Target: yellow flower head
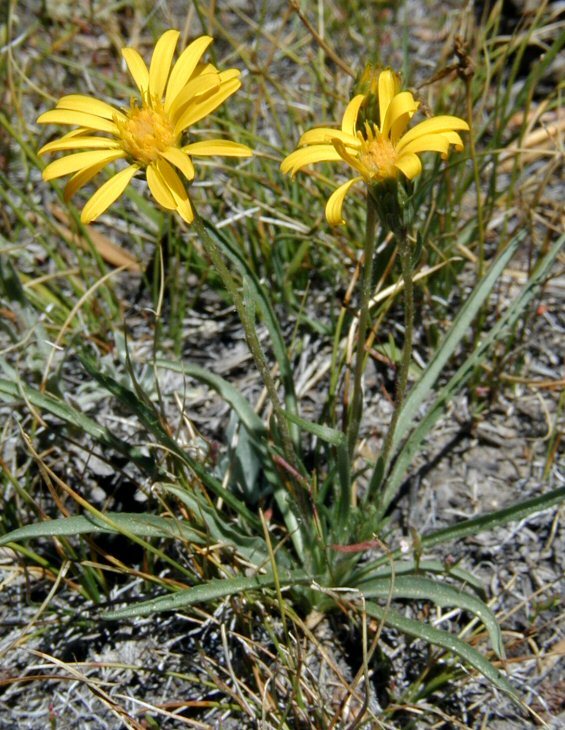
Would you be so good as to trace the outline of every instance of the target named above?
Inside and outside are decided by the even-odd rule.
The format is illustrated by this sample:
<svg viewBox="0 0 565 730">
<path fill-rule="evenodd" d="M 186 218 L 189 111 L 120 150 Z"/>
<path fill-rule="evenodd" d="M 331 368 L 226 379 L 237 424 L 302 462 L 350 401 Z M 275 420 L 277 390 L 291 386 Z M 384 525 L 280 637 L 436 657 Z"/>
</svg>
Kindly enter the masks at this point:
<svg viewBox="0 0 565 730">
<path fill-rule="evenodd" d="M 129 163 L 101 186 L 87 202 L 81 214 L 82 223 L 88 223 L 99 217 L 124 191 L 137 171 L 144 170 L 149 188 L 156 201 L 166 209 L 176 211 L 188 224 L 194 220 L 194 214 L 185 185 L 179 172 L 190 182 L 195 175 L 192 157 L 218 155 L 246 158 L 253 153 L 247 146 L 227 140 L 217 139 L 182 144 L 183 136 L 191 126 L 213 111 L 241 86 L 237 68 L 219 72 L 213 65 L 201 63 L 201 57 L 213 39 L 204 35 L 187 46 L 173 66 L 172 61 L 180 33 L 171 29 L 162 35 L 156 44 L 149 69 L 135 48 L 124 48 L 122 53 L 130 73 L 139 91 L 140 99 L 131 101 L 129 109 L 121 110 L 95 98 L 73 94 L 62 97 L 54 109 L 41 115 L 36 121 L 77 127 L 59 139 L 45 145 L 38 154 L 72 150 L 83 150 L 63 157 L 47 165 L 43 172 L 45 181 L 71 174 L 64 191 L 66 200 L 109 164 L 122 159 Z"/>
<path fill-rule="evenodd" d="M 463 143 L 456 130 L 470 130 L 465 120 L 452 116 L 438 116 L 425 120 L 406 132 L 409 121 L 420 106 L 410 92 L 400 90 L 400 77 L 389 68 L 380 72 L 377 82 L 379 124 L 367 120 L 359 130 L 358 123 L 360 109 L 367 99 L 367 95 L 361 94 L 355 96 L 346 107 L 340 130 L 324 127 L 312 129 L 303 134 L 299 142 L 300 147 L 285 158 L 281 165 L 281 172 L 293 174 L 310 163 L 333 161 L 344 161 L 360 174 L 336 189 L 328 200 L 326 207 L 326 218 L 331 225 L 343 224 L 342 208 L 345 195 L 356 182 L 363 181 L 369 186 L 395 179 L 401 171 L 409 180 L 414 178 L 421 172 L 422 166 L 417 153 L 428 151 L 438 152 L 446 159 L 451 143 L 458 150 L 463 149 Z"/>
</svg>

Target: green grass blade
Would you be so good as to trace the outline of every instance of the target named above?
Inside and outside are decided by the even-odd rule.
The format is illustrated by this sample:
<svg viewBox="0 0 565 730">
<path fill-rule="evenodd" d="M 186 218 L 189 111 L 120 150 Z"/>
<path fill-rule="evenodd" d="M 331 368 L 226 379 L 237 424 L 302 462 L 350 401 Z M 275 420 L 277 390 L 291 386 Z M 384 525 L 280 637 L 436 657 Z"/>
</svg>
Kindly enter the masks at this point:
<svg viewBox="0 0 565 730">
<path fill-rule="evenodd" d="M 215 390 L 222 399 L 232 407 L 249 433 L 259 438 L 267 437 L 268 432 L 262 420 L 255 412 L 250 404 L 240 391 L 223 378 L 204 368 L 190 363 L 179 363 L 163 359 L 157 359 L 155 363 L 156 367 L 187 375 L 208 385 Z"/>
<path fill-rule="evenodd" d="M 533 91 L 549 67 L 559 55 L 565 43 L 565 33 L 557 33 L 553 43 L 545 51 L 539 59 L 537 63 L 533 64 L 532 69 L 527 81 L 517 95 L 514 103 L 511 108 L 514 109 L 524 107 L 528 98 L 532 95 Z"/>
<path fill-rule="evenodd" d="M 474 535 L 503 526 L 509 522 L 522 520 L 531 515 L 545 510 L 565 502 L 565 486 L 534 498 L 482 516 L 466 520 L 462 522 L 421 537 L 422 546 L 429 548 L 448 541 L 459 540 L 469 535 Z"/>
<path fill-rule="evenodd" d="M 446 584 L 425 577 L 400 575 L 389 578 L 379 578 L 367 581 L 357 586 L 366 598 L 381 598 L 386 599 L 390 595 L 394 599 L 428 600 L 442 607 L 456 607 L 471 613 L 481 620 L 488 632 L 494 650 L 500 658 L 504 658 L 504 649 L 501 632 L 498 623 L 494 614 L 486 604 L 475 596 Z"/>
<path fill-rule="evenodd" d="M 302 565 L 308 565 L 309 553 L 305 546 L 305 541 L 303 531 L 303 526 L 296 515 L 295 502 L 293 498 L 287 489 L 281 486 L 275 489 L 274 493 L 274 497 L 283 519 L 285 525 L 299 560 Z"/>
<path fill-rule="evenodd" d="M 164 446 L 191 470 L 202 482 L 206 487 L 220 498 L 241 517 L 256 528 L 260 528 L 260 520 L 230 491 L 224 488 L 218 479 L 212 475 L 207 467 L 196 460 L 171 437 L 161 422 L 159 415 L 152 407 L 140 399 L 137 395 L 110 376 L 99 371 L 94 362 L 86 357 L 81 357 L 82 362 L 91 376 L 113 395 L 133 414 L 137 417 L 149 433 L 153 435 L 159 444 Z"/>
<path fill-rule="evenodd" d="M 515 254 L 525 236 L 525 231 L 520 231 L 512 240 L 507 247 L 491 266 L 485 276 L 479 283 L 456 317 L 449 331 L 437 349 L 432 359 L 424 369 L 422 376 L 410 392 L 402 408 L 396 429 L 393 448 L 400 442 L 412 425 L 423 402 L 433 388 L 448 361 L 464 337 L 468 334 L 468 330 L 478 312 L 484 303 L 497 280 Z"/>
<path fill-rule="evenodd" d="M 405 634 L 422 640 L 430 644 L 442 647 L 456 655 L 483 675 L 496 687 L 510 696 L 518 705 L 523 706 L 513 687 L 503 675 L 483 656 L 469 645 L 451 634 L 415 620 L 403 616 L 390 608 L 383 607 L 368 601 L 364 607 L 367 615 L 382 621 L 387 625 L 397 629 Z"/>
<path fill-rule="evenodd" d="M 285 416 L 288 420 L 298 426 L 302 429 L 316 436 L 321 440 L 332 445 L 337 446 L 341 445 L 344 441 L 344 434 L 336 429 L 312 422 L 306 420 L 286 410 Z"/>
<path fill-rule="evenodd" d="M 155 537 L 184 539 L 196 544 L 203 545 L 208 542 L 202 534 L 184 522 L 165 518 L 155 515 L 139 513 L 115 513 L 111 512 L 105 514 L 103 519 L 92 516 L 77 516 L 43 521 L 25 526 L 12 531 L 0 537 L 0 546 L 13 542 L 44 537 L 58 537 L 100 533 L 113 534 L 132 533 L 139 537 Z"/>
<path fill-rule="evenodd" d="M 532 275 L 520 293 L 513 301 L 508 310 L 484 337 L 478 347 L 439 392 L 435 400 L 420 423 L 410 435 L 401 449 L 391 472 L 386 481 L 386 485 L 381 497 L 380 514 L 382 516 L 394 498 L 405 476 L 406 471 L 430 430 L 444 412 L 446 406 L 472 375 L 494 343 L 512 328 L 547 276 L 555 260 L 562 249 L 565 235 L 560 237 Z M 413 419 L 416 415 L 415 405 L 420 405 L 425 395 L 424 391 L 420 390 L 421 382 L 417 387 L 420 392 L 416 401 L 412 401 L 409 411 Z M 430 389 L 436 378 L 428 384 Z M 409 424 L 405 423 L 403 427 L 407 429 Z M 493 271 L 494 264 L 489 273 Z"/>
<path fill-rule="evenodd" d="M 228 240 L 224 234 L 220 232 L 212 225 L 204 221 L 204 224 L 209 235 L 213 237 L 217 245 L 225 256 L 235 265 L 244 279 L 247 289 L 247 294 L 252 297 L 256 306 L 261 313 L 270 335 L 270 342 L 277 362 L 279 366 L 281 378 L 284 386 L 286 407 L 289 412 L 294 414 L 298 413 L 298 409 L 295 394 L 293 372 L 289 361 L 283 336 L 279 326 L 277 318 L 270 302 L 257 278 L 240 252 Z"/>
<path fill-rule="evenodd" d="M 345 541 L 349 539 L 350 526 L 350 518 L 352 506 L 352 492 L 351 463 L 348 449 L 344 438 L 342 442 L 335 448 L 337 470 L 334 522 L 338 541 Z"/>
<path fill-rule="evenodd" d="M 192 513 L 197 515 L 206 525 L 213 540 L 223 545 L 229 545 L 236 549 L 239 555 L 254 565 L 261 566 L 268 562 L 268 552 L 264 540 L 260 537 L 253 537 L 245 534 L 239 529 L 233 520 L 226 520 L 225 516 L 214 507 L 212 507 L 207 503 L 195 492 L 190 492 L 183 488 L 170 483 L 160 483 L 155 486 L 179 499 Z M 284 562 L 285 552 L 280 551 L 280 559 Z"/>
<path fill-rule="evenodd" d="M 102 615 L 102 619 L 117 620 L 155 614 L 164 611 L 177 611 L 192 605 L 203 603 L 253 590 L 260 590 L 274 587 L 276 582 L 275 576 L 271 574 L 250 577 L 217 579 L 168 595 L 163 596 L 114 611 L 107 612 Z M 278 576 L 281 587 L 294 586 L 311 582 L 312 578 L 302 570 L 287 572 L 281 571 Z"/>
<path fill-rule="evenodd" d="M 251 446 L 255 449 L 261 460 L 261 466 L 262 472 L 269 484 L 276 488 L 280 485 L 280 481 L 277 470 L 273 467 L 273 460 L 269 450 L 269 432 L 264 423 L 241 392 L 222 377 L 206 369 L 191 363 L 179 363 L 163 359 L 156 359 L 155 367 L 169 370 L 186 375 L 206 384 L 216 391 L 223 401 L 230 405 L 248 434 Z"/>
<path fill-rule="evenodd" d="M 48 393 L 42 393 L 20 382 L 16 382 L 0 379 L 0 396 L 8 396 L 4 401 L 15 405 L 17 401 L 25 400 L 32 405 L 57 417 L 69 424 L 78 428 L 103 446 L 109 447 L 124 455 L 146 473 L 150 473 L 156 479 L 160 473 L 160 469 L 152 458 L 141 454 L 138 449 L 112 434 L 107 428 L 103 427 L 87 416 L 69 405 L 57 397 Z"/>
<path fill-rule="evenodd" d="M 472 587 L 484 600 L 486 593 L 482 581 L 469 571 L 459 567 L 458 565 L 448 566 L 441 560 L 431 559 L 427 560 L 395 560 L 393 565 L 388 562 L 384 564 L 380 561 L 376 564 L 363 565 L 358 571 L 355 585 L 361 587 L 364 581 L 394 575 L 416 574 L 421 576 L 427 573 L 437 574 L 444 577 L 448 576 L 460 581 L 466 585 Z"/>
</svg>

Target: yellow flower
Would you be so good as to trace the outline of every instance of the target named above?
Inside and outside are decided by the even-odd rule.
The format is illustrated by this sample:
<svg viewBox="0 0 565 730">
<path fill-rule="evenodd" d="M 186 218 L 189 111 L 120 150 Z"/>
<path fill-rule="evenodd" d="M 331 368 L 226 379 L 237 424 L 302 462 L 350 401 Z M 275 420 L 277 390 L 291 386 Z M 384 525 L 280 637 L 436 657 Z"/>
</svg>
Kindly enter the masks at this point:
<svg viewBox="0 0 565 730">
<path fill-rule="evenodd" d="M 379 125 L 371 121 L 365 121 L 359 130 L 358 125 L 359 112 L 369 96 L 363 94 L 355 95 L 346 108 L 340 130 L 324 127 L 312 129 L 303 134 L 299 142 L 302 147 L 289 154 L 281 163 L 281 171 L 292 175 L 305 166 L 315 162 L 344 161 L 360 174 L 337 188 L 328 200 L 326 207 L 326 217 L 331 226 L 343 223 L 342 208 L 345 195 L 356 182 L 363 181 L 369 186 L 395 179 L 401 171 L 409 180 L 414 178 L 421 172 L 422 166 L 417 153 L 428 151 L 438 152 L 446 159 L 451 143 L 458 150 L 463 149 L 463 143 L 456 130 L 470 130 L 466 122 L 454 116 L 441 116 L 429 118 L 406 131 L 409 122 L 419 105 L 410 92 L 400 90 L 400 77 L 389 68 L 379 73 L 377 85 Z"/>
<path fill-rule="evenodd" d="M 129 109 L 120 110 L 96 98 L 74 94 L 62 97 L 54 109 L 41 115 L 37 122 L 68 125 L 77 127 L 59 139 L 45 145 L 38 154 L 72 150 L 81 150 L 50 163 L 43 171 L 43 179 L 50 180 L 71 174 L 64 191 L 67 200 L 110 163 L 123 159 L 130 163 L 104 183 L 85 204 L 81 216 L 82 223 L 88 223 L 99 217 L 124 191 L 131 180 L 140 170 L 144 170 L 149 189 L 156 201 L 166 209 L 176 211 L 188 224 L 194 220 L 194 214 L 185 185 L 179 173 L 191 182 L 195 175 L 192 157 L 218 155 L 247 158 L 253 152 L 246 146 L 222 138 L 183 144 L 182 137 L 191 126 L 212 112 L 241 87 L 237 68 L 220 72 L 213 65 L 201 63 L 201 57 L 213 39 L 208 36 L 199 37 L 183 51 L 173 66 L 172 59 L 180 33 L 171 29 L 162 35 L 156 44 L 149 69 L 135 48 L 124 48 L 122 53 L 130 73 L 140 93 L 140 100 L 131 100 Z"/>
</svg>

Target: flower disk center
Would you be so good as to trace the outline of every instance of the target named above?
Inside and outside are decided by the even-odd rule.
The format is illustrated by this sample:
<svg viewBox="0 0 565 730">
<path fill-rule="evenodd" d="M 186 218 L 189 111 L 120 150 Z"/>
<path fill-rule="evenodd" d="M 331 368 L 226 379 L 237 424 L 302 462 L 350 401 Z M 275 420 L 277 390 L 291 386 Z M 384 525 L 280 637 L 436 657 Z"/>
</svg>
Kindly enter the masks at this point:
<svg viewBox="0 0 565 730">
<path fill-rule="evenodd" d="M 398 171 L 395 165 L 397 154 L 392 143 L 388 138 L 381 134 L 377 127 L 371 128 L 367 123 L 365 133 L 365 135 L 359 134 L 362 143 L 359 155 L 359 160 L 362 166 L 365 168 L 367 177 L 373 181 L 388 178 L 396 178 Z"/>
<path fill-rule="evenodd" d="M 139 107 L 132 105 L 125 121 L 117 123 L 123 149 L 137 161 L 146 165 L 157 160 L 162 152 L 167 148 L 175 144 L 174 128 L 167 114 L 160 108 L 151 108 L 147 106 Z"/>
</svg>

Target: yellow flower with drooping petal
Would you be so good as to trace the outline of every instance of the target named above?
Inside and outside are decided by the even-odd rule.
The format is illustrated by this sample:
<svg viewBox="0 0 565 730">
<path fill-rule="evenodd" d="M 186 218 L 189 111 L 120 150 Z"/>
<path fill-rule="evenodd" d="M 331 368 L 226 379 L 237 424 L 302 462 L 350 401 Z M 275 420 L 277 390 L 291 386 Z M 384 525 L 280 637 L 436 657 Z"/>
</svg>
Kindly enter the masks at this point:
<svg viewBox="0 0 565 730">
<path fill-rule="evenodd" d="M 196 176 L 192 157 L 216 155 L 247 158 L 253 151 L 245 145 L 223 139 L 183 143 L 183 138 L 191 126 L 215 110 L 241 86 L 237 68 L 219 72 L 213 65 L 202 63 L 200 59 L 213 39 L 208 36 L 201 36 L 191 43 L 172 65 L 173 57 L 180 33 L 174 29 L 162 34 L 155 47 L 149 68 L 134 48 L 123 48 L 122 54 L 140 95 L 140 100 L 131 100 L 129 109 L 121 110 L 95 98 L 77 94 L 62 97 L 54 109 L 41 115 L 37 122 L 77 126 L 59 139 L 45 145 L 38 154 L 75 150 L 80 150 L 48 164 L 43 171 L 43 179 L 50 180 L 71 174 L 64 191 L 65 199 L 69 198 L 109 164 L 121 160 L 130 163 L 101 185 L 84 206 L 81 216 L 82 223 L 94 221 L 122 194 L 132 179 L 139 171 L 144 170 L 150 193 L 163 208 L 177 212 L 188 224 L 194 220 L 194 213 L 183 178 L 190 182 Z"/>
<path fill-rule="evenodd" d="M 327 127 L 315 128 L 304 133 L 299 141 L 300 147 L 285 158 L 281 165 L 281 171 L 293 175 L 304 166 L 319 162 L 344 161 L 360 174 L 337 188 L 328 200 L 326 207 L 326 218 L 331 225 L 343 224 L 342 209 L 345 196 L 351 187 L 362 180 L 369 186 L 395 179 L 400 172 L 409 179 L 415 178 L 423 170 L 418 154 L 427 151 L 439 152 L 445 159 L 451 144 L 458 150 L 463 150 L 463 143 L 457 131 L 469 131 L 469 126 L 465 121 L 455 116 L 440 116 L 427 119 L 406 131 L 409 122 L 420 105 L 409 91 L 401 91 L 400 77 L 388 68 L 379 73 L 377 84 L 379 125 L 372 121 L 366 121 L 359 129 L 358 120 L 360 111 L 368 97 L 362 94 L 355 95 L 346 108 L 340 130 Z"/>
</svg>

